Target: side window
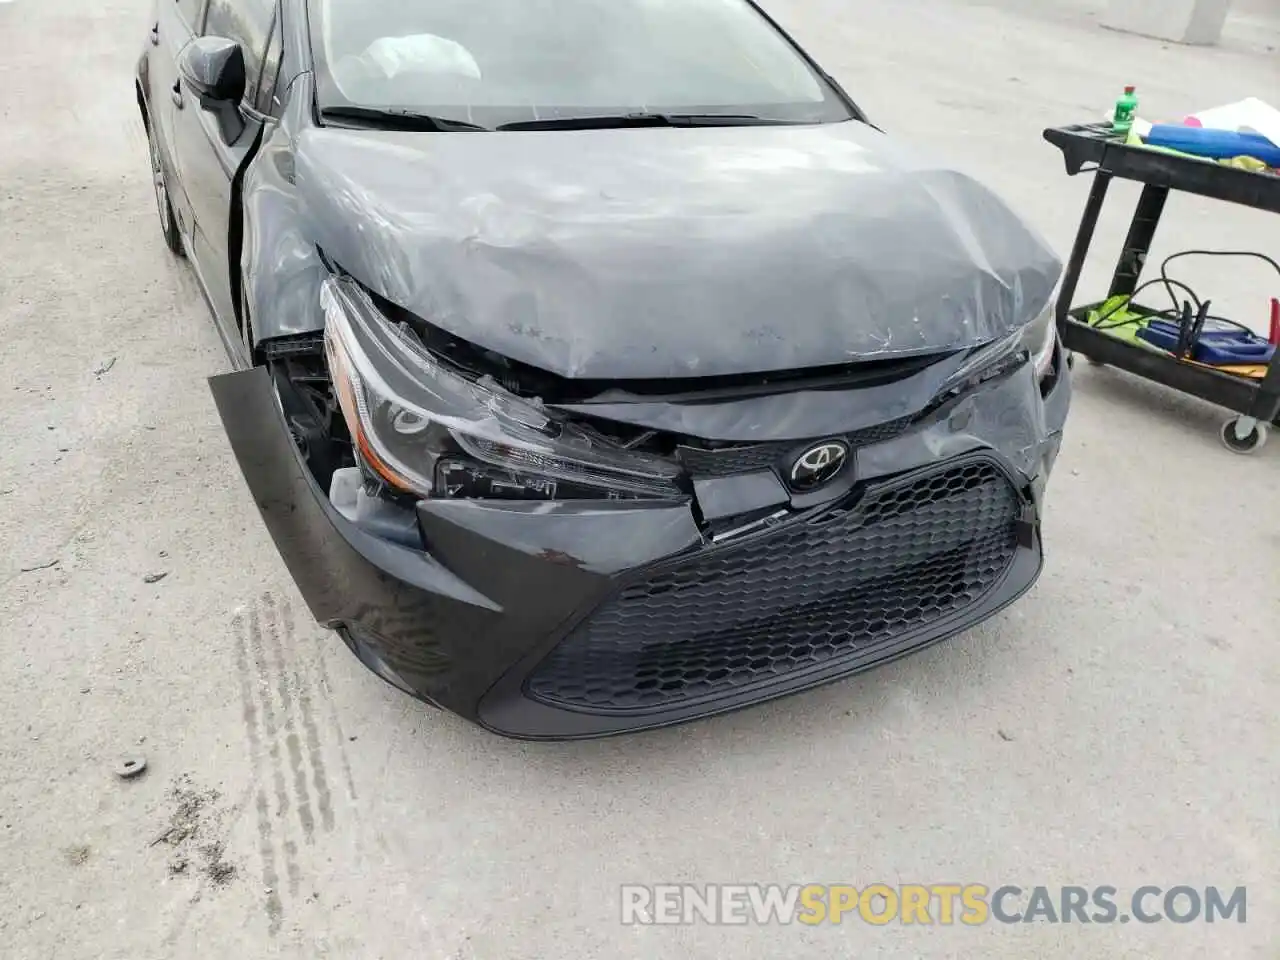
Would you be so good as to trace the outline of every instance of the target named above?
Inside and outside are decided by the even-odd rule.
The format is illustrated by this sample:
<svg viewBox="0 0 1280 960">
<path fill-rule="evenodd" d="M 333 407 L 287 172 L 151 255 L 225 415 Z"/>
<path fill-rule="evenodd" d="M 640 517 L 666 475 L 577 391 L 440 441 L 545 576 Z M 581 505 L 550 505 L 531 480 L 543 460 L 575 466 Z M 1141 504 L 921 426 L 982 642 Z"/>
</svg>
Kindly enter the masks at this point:
<svg viewBox="0 0 1280 960">
<path fill-rule="evenodd" d="M 180 12 L 193 31 L 198 31 L 200 26 L 200 15 L 204 5 L 204 0 L 174 0 Z"/>
<path fill-rule="evenodd" d="M 223 37 L 238 42 L 241 46 L 245 59 L 246 82 L 245 102 L 250 104 L 257 103 L 258 83 L 262 67 L 262 58 L 272 23 L 275 4 L 273 0 L 209 0 L 203 35 Z"/>
<path fill-rule="evenodd" d="M 279 72 L 283 45 L 281 14 L 277 13 L 266 50 L 262 60 L 262 67 L 256 106 L 261 113 L 271 116 L 278 116 L 279 99 L 276 95 L 276 85 Z"/>
</svg>

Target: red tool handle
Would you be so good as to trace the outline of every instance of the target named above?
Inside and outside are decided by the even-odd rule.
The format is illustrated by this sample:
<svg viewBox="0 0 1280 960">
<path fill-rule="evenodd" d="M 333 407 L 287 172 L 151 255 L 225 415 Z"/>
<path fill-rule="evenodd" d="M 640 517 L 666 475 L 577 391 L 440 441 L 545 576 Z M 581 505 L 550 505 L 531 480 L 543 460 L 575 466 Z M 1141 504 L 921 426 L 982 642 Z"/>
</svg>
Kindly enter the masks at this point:
<svg viewBox="0 0 1280 960">
<path fill-rule="evenodd" d="M 1269 340 L 1270 343 L 1280 348 L 1280 299 L 1272 298 L 1271 303 L 1271 310 Z"/>
</svg>

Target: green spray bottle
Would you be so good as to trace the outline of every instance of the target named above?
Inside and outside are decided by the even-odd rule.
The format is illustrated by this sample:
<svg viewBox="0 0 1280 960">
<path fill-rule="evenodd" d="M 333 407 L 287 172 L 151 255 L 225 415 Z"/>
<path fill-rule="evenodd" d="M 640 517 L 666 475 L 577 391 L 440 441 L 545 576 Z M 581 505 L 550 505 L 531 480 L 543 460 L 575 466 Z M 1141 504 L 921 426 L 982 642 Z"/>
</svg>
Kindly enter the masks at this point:
<svg viewBox="0 0 1280 960">
<path fill-rule="evenodd" d="M 1113 132 L 1127 136 L 1131 129 L 1135 118 L 1138 106 L 1138 100 L 1135 94 L 1136 86 L 1125 86 L 1123 95 L 1116 102 L 1112 125 Z"/>
</svg>

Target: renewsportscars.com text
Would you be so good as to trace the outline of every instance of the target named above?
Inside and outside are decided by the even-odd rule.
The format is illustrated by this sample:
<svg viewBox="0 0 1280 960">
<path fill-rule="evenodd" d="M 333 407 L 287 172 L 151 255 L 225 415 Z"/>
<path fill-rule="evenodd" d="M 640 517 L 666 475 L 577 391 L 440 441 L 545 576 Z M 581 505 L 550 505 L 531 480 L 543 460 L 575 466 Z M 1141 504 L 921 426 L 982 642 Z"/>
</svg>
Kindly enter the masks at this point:
<svg viewBox="0 0 1280 960">
<path fill-rule="evenodd" d="M 1145 885 L 1123 893 L 1114 886 L 1036 886 L 969 884 L 873 884 L 866 886 L 813 884 L 626 885 L 621 890 L 622 923 L 630 925 L 728 924 L 835 924 L 853 922 L 882 925 L 891 923 L 977 926 L 993 922 L 1004 924 L 1069 924 L 1247 922 L 1247 892 L 1245 887 L 1172 885 L 1168 887 Z"/>
</svg>

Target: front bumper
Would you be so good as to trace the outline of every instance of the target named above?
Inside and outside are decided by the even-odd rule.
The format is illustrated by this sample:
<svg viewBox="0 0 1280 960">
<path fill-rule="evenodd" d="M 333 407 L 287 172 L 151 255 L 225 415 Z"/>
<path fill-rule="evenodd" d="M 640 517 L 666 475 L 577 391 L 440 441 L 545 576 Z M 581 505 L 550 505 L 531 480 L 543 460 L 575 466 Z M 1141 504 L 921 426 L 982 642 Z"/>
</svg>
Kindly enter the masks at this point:
<svg viewBox="0 0 1280 960">
<path fill-rule="evenodd" d="M 520 503 L 432 500 L 417 508 L 425 552 L 374 536 L 339 515 L 302 462 L 284 424 L 270 379 L 263 368 L 212 378 L 213 394 L 243 472 L 278 549 L 318 622 L 337 629 L 365 664 L 398 688 L 505 735 L 534 739 L 591 737 L 660 726 L 739 708 L 833 680 L 908 654 L 986 619 L 1029 589 L 1041 568 L 1039 516 L 1045 481 L 1056 457 L 1070 394 L 1069 373 L 1059 361 L 1059 376 L 1042 402 L 1027 366 L 941 409 L 898 437 L 857 449 L 853 484 L 825 503 L 807 503 L 780 522 L 724 543 L 706 545 L 686 503 Z"/>
</svg>

